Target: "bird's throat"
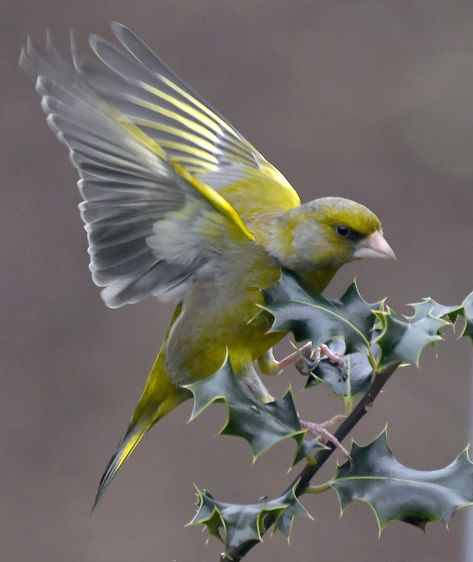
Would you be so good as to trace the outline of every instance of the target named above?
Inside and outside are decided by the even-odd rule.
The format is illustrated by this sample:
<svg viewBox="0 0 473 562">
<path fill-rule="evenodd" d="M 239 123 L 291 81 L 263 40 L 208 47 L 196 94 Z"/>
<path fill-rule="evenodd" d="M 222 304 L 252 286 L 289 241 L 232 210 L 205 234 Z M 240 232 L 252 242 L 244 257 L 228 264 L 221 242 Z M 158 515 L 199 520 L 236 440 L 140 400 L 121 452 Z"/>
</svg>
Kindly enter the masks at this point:
<svg viewBox="0 0 473 562">
<path fill-rule="evenodd" d="M 312 291 L 319 293 L 323 292 L 334 276 L 338 269 L 339 268 L 324 268 L 319 270 L 309 271 L 296 271 L 297 276 L 301 279 L 304 285 Z"/>
</svg>

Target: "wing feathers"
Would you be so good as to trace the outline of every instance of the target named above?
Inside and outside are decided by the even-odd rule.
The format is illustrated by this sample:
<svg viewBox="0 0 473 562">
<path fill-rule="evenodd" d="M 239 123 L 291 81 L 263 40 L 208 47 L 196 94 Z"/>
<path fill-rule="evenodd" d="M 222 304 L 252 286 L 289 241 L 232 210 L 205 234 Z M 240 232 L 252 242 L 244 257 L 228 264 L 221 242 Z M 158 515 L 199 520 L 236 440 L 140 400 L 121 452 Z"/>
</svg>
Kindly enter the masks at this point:
<svg viewBox="0 0 473 562">
<path fill-rule="evenodd" d="M 242 187 L 241 201 L 248 201 L 253 195 L 259 198 L 255 208 L 265 204 L 265 193 L 274 188 L 276 197 L 267 201 L 285 208 L 298 204 L 298 197 L 287 182 L 238 131 L 181 80 L 136 35 L 115 22 L 112 29 L 122 49 L 93 34 L 89 41 L 92 50 L 104 64 L 100 67 L 79 55 L 71 36 L 72 61 L 63 58 L 47 35 L 45 53 L 38 52 L 29 39 L 20 56 L 20 66 L 34 79 L 48 123 L 60 140 L 69 147 L 71 160 L 80 173 L 79 189 L 84 202 L 79 206 L 88 236 L 91 272 L 95 283 L 103 287 L 102 296 L 108 306 L 115 307 L 138 301 L 149 293 L 164 298 L 180 298 L 198 272 L 212 260 L 218 260 L 231 246 L 253 237 L 229 201 L 217 192 L 233 181 Z"/>
<path fill-rule="evenodd" d="M 201 171 L 213 169 L 218 165 L 240 162 L 258 169 L 266 160 L 235 129 L 188 87 L 136 36 L 118 24 L 114 24 L 113 29 L 116 36 L 126 50 L 126 54 L 109 42 L 95 35 L 90 38 L 90 46 L 107 68 L 97 68 L 89 64 L 79 64 L 80 70 L 90 85 L 116 106 L 137 125 L 149 127 L 152 135 L 177 162 L 185 166 L 187 161 L 180 156 L 190 152 L 195 158 L 192 162 L 195 168 L 199 163 Z M 164 139 L 162 132 L 172 135 L 174 139 Z M 189 140 L 188 133 L 193 133 L 193 138 Z M 172 129 L 163 130 L 163 125 Z M 184 146 L 190 142 L 192 146 Z M 208 157 L 209 152 L 214 158 Z"/>
<path fill-rule="evenodd" d="M 47 115 L 48 122 L 61 141 L 68 145 L 72 160 L 80 174 L 79 188 L 84 201 L 80 206 L 81 216 L 85 223 L 89 241 L 90 267 L 94 282 L 104 288 L 102 296 L 108 306 L 114 307 L 139 300 L 148 294 L 163 295 L 179 295 L 202 261 L 196 257 L 191 265 L 170 264 L 158 256 L 160 246 L 159 242 L 152 248 L 145 242 L 153 233 L 155 224 L 199 198 L 201 209 L 214 212 L 209 204 L 178 176 L 170 165 L 146 148 L 147 143 L 127 132 L 122 122 L 116 122 L 115 117 L 121 119 L 118 109 L 106 105 L 72 65 L 61 58 L 48 37 L 45 56 L 38 52 L 29 40 L 20 60 L 21 66 L 36 79 L 36 89 L 42 97 L 42 108 Z M 205 254 L 205 246 L 197 250 Z M 81 64 L 76 55 L 76 65 Z"/>
</svg>

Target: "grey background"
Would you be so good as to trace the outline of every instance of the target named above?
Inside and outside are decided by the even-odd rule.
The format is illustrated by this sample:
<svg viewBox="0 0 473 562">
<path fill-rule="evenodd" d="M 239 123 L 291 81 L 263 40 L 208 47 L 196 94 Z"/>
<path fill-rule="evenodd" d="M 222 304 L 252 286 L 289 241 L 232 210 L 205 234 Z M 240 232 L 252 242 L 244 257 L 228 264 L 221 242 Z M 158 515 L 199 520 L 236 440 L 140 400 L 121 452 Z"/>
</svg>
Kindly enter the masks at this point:
<svg viewBox="0 0 473 562">
<path fill-rule="evenodd" d="M 248 446 L 238 439 L 215 436 L 224 419 L 224 409 L 216 407 L 195 422 L 186 426 L 191 404 L 182 406 L 160 424 L 136 451 L 92 517 L 88 516 L 99 477 L 126 424 L 165 331 L 171 308 L 150 300 L 115 311 L 105 309 L 89 277 L 85 238 L 77 211 L 76 176 L 65 151 L 48 130 L 30 83 L 17 68 L 18 52 L 28 33 L 41 43 L 46 27 L 66 47 L 69 27 L 74 28 L 83 47 L 89 31 L 109 35 L 109 21 L 116 19 L 133 28 L 179 73 L 238 127 L 290 180 L 306 200 L 322 195 L 344 195 L 365 203 L 381 216 L 386 235 L 399 257 L 398 263 L 356 263 L 345 268 L 328 292 L 336 296 L 356 274 L 364 296 L 373 301 L 384 296 L 403 313 L 409 310 L 403 305 L 430 294 L 443 303 L 457 303 L 472 289 L 473 75 L 473 4 L 465 1 L 242 1 L 216 0 L 91 1 L 2 1 L 0 23 L 2 68 L 1 93 L 1 224 L 0 559 L 11 562 L 156 562 L 217 561 L 221 546 L 214 540 L 206 547 L 200 529 L 182 527 L 192 516 L 193 481 L 229 501 L 254 501 L 261 495 L 276 496 L 292 477 L 285 474 L 292 445 L 278 446 L 252 467 Z M 390 442 L 400 461 L 420 469 L 434 469 L 448 464 L 473 436 L 467 432 L 469 345 L 449 336 L 436 355 L 426 351 L 421 370 L 405 369 L 396 376 L 354 435 L 363 444 L 373 439 L 389 420 Z M 303 501 L 318 521 L 297 520 L 289 548 L 280 535 L 267 540 L 247 557 L 255 561 L 333 562 L 342 561 L 438 562 L 461 560 L 466 514 L 455 515 L 448 532 L 439 524 L 428 526 L 427 536 L 406 524 L 391 523 L 378 541 L 375 518 L 366 505 L 352 505 L 340 521 L 336 496 L 328 494 Z M 342 404 L 323 391 L 296 395 L 304 416 L 321 420 L 341 410 Z M 298 392 L 303 381 L 292 371 L 273 383 L 274 392 L 282 393 L 290 382 Z"/>
</svg>

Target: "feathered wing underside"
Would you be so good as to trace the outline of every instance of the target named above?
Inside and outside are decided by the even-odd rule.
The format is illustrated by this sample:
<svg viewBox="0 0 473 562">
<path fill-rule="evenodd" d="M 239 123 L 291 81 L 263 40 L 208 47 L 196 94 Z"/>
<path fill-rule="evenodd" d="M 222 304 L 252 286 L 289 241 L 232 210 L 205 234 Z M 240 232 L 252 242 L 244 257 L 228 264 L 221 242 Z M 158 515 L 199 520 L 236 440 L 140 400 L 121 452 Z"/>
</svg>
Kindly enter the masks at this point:
<svg viewBox="0 0 473 562">
<path fill-rule="evenodd" d="M 198 177 L 203 174 L 244 178 L 246 170 L 271 179 L 273 193 L 281 191 L 281 196 L 286 198 L 288 206 L 299 205 L 298 195 L 279 171 L 275 168 L 222 116 L 186 84 L 140 39 L 124 26 L 114 22 L 112 29 L 116 37 L 127 52 L 122 51 L 101 37 L 93 36 L 89 39 L 91 47 L 107 68 L 98 68 L 83 60 L 81 69 L 88 82 L 104 97 L 164 148 L 171 159 Z M 223 182 L 216 180 L 213 186 L 217 191 Z M 268 203 L 271 207 L 271 197 Z"/>
<path fill-rule="evenodd" d="M 230 238 L 238 237 L 238 228 L 242 228 L 241 220 L 226 202 L 216 200 L 209 188 L 197 190 L 168 160 L 166 152 L 155 140 L 149 137 L 94 91 L 85 81 L 74 65 L 60 57 L 48 37 L 46 52 L 42 55 L 29 41 L 21 56 L 21 66 L 36 79 L 36 87 L 49 124 L 60 140 L 69 146 L 71 160 L 80 173 L 79 189 L 84 200 L 79 206 L 88 236 L 93 281 L 104 289 L 101 295 L 108 306 L 115 307 L 138 301 L 147 295 L 154 294 L 163 299 L 179 299 L 198 270 L 225 250 Z"/>
<path fill-rule="evenodd" d="M 34 78 L 49 124 L 61 141 L 69 146 L 71 159 L 80 174 L 79 189 L 84 200 L 79 207 L 89 239 L 90 267 L 94 282 L 103 288 L 102 296 L 108 306 L 115 307 L 138 301 L 150 294 L 166 299 L 180 299 L 197 272 L 227 251 L 229 246 L 251 236 L 233 205 L 252 199 L 266 201 L 266 210 L 290 208 L 299 204 L 298 196 L 282 175 L 263 158 L 236 130 L 189 88 L 137 37 L 121 25 L 113 24 L 113 30 L 126 53 L 98 36 L 91 36 L 89 45 L 106 66 L 98 67 L 79 56 L 72 41 L 72 61 L 66 60 L 56 51 L 48 35 L 45 53 L 38 52 L 29 41 L 21 55 L 20 64 Z M 230 197 L 218 195 L 239 182 L 241 195 Z M 248 206 L 239 210 L 243 217 Z"/>
<path fill-rule="evenodd" d="M 226 197 L 226 189 L 233 186 L 237 196 L 232 199 L 232 205 L 249 215 L 265 210 L 286 210 L 301 204 L 298 195 L 281 173 L 273 166 L 227 121 L 202 98 L 185 84 L 143 41 L 122 25 L 114 23 L 112 27 L 114 34 L 126 51 L 124 52 L 102 38 L 93 35 L 90 40 L 90 46 L 106 67 L 98 67 L 83 59 L 80 64 L 81 72 L 92 87 L 164 148 L 170 159 Z"/>
</svg>

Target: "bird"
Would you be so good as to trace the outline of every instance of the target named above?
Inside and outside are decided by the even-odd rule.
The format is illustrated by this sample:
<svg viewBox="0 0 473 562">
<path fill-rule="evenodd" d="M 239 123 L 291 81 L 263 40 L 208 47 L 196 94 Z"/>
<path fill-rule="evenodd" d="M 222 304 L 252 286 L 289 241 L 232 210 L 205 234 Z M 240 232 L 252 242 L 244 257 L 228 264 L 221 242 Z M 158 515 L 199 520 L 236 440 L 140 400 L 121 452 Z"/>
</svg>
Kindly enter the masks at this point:
<svg viewBox="0 0 473 562">
<path fill-rule="evenodd" d="M 79 54 L 72 32 L 70 54 L 62 55 L 47 32 L 45 48 L 39 50 L 28 37 L 20 56 L 20 67 L 33 79 L 49 126 L 69 149 L 70 158 L 79 175 L 80 213 L 88 237 L 91 276 L 108 308 L 117 308 L 150 297 L 177 303 L 170 325 L 128 426 L 102 476 L 95 499 L 94 508 L 111 481 L 143 437 L 164 416 L 192 396 L 186 385 L 210 377 L 228 360 L 236 376 L 251 395 L 264 403 L 274 400 L 258 374 L 274 375 L 294 359 L 276 361 L 272 348 L 287 334 L 270 331 L 272 321 L 260 311 L 264 303 L 263 290 L 279 280 L 282 269 L 292 272 L 311 290 L 322 293 L 342 265 L 360 258 L 396 259 L 384 236 L 379 218 L 364 205 L 341 197 L 329 196 L 302 203 L 295 189 L 281 173 L 217 111 L 183 81 L 133 32 L 117 22 L 111 24 L 116 44 L 96 35 L 89 36 L 89 45 L 96 58 Z"/>
</svg>

